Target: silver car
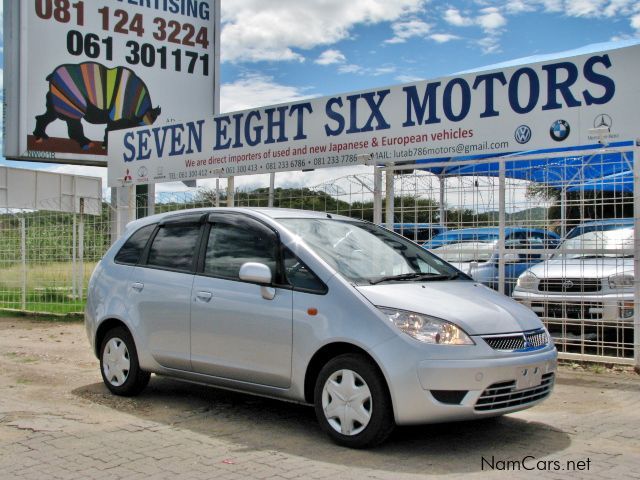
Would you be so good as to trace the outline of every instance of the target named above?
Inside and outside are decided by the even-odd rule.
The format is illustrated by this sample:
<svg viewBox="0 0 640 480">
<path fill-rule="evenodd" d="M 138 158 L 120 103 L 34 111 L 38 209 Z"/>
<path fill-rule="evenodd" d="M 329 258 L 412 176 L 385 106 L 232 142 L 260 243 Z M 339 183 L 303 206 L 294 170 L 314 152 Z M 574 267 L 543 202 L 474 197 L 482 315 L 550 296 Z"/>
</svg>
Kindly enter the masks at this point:
<svg viewBox="0 0 640 480">
<path fill-rule="evenodd" d="M 133 222 L 97 266 L 90 281 L 86 311 L 86 329 L 107 387 L 117 395 L 137 395 L 147 384 L 151 373 L 307 404 L 314 405 L 320 425 L 336 443 L 351 447 L 368 447 L 383 441 L 394 426 L 482 418 L 529 408 L 545 399 L 553 389 L 557 351 L 538 317 L 528 309 L 474 281 L 445 262 L 401 236 L 370 223 L 335 215 L 294 210 L 237 208 L 194 210 L 157 215 Z"/>
<path fill-rule="evenodd" d="M 531 267 L 520 276 L 512 297 L 531 308 L 542 317 L 583 323 L 602 322 L 617 324 L 621 322 L 630 324 L 633 320 L 634 310 L 634 269 L 633 265 L 634 237 L 634 228 L 628 224 L 619 225 L 602 222 L 590 222 L 591 229 L 587 229 L 583 226 L 577 227 L 575 237 L 571 233 L 549 260 Z"/>
</svg>

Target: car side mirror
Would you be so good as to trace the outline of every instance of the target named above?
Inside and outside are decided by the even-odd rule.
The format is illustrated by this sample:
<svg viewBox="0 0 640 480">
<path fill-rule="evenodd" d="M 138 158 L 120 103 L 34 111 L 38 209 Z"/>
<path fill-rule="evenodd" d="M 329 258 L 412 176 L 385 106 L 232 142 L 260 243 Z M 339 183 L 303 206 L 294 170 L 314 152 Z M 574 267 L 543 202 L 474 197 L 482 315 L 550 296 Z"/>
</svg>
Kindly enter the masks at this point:
<svg viewBox="0 0 640 480">
<path fill-rule="evenodd" d="M 239 276 L 240 280 L 253 283 L 256 283 L 261 286 L 261 294 L 264 299 L 271 300 L 275 297 L 276 290 L 269 286 L 272 282 L 272 274 L 270 268 L 265 264 L 253 262 L 247 262 L 242 265 L 239 272 Z"/>
</svg>

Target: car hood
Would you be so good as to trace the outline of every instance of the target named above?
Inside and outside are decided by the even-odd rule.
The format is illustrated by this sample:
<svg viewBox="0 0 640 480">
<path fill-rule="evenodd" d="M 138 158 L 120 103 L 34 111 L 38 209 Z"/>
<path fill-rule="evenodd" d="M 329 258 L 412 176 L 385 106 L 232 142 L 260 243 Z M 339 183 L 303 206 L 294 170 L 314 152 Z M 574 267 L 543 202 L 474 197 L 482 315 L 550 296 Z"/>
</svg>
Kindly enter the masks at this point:
<svg viewBox="0 0 640 480">
<path fill-rule="evenodd" d="M 629 271 L 633 271 L 633 258 L 610 257 L 608 258 L 576 259 L 554 259 L 543 262 L 533 266 L 529 270 L 535 275 L 540 278 L 604 278 L 615 274 Z"/>
<path fill-rule="evenodd" d="M 532 311 L 509 298 L 475 282 L 467 281 L 439 281 L 430 282 L 394 283 L 356 287 L 361 294 L 376 306 L 395 308 L 429 315 L 453 322 L 463 328 L 468 334 L 473 335 L 515 332 L 542 328 L 542 323 Z"/>
</svg>

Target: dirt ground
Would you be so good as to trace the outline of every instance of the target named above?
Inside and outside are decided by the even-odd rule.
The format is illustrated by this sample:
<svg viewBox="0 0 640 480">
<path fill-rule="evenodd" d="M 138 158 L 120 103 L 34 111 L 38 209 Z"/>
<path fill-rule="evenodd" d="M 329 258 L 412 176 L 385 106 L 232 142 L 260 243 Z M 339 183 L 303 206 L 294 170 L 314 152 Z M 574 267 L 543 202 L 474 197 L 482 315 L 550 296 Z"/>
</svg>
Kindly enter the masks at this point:
<svg viewBox="0 0 640 480">
<path fill-rule="evenodd" d="M 353 451 L 332 445 L 320 431 L 311 408 L 155 377 L 140 397 L 129 399 L 112 396 L 102 384 L 97 359 L 91 354 L 82 323 L 60 323 L 19 318 L 0 318 L 0 478 L 350 478 L 416 478 L 433 473 L 484 477 L 504 476 L 506 469 L 524 476 L 559 478 L 640 478 L 640 377 L 631 371 L 561 368 L 555 391 L 549 400 L 534 409 L 492 420 L 397 429 L 386 444 L 371 451 Z"/>
</svg>

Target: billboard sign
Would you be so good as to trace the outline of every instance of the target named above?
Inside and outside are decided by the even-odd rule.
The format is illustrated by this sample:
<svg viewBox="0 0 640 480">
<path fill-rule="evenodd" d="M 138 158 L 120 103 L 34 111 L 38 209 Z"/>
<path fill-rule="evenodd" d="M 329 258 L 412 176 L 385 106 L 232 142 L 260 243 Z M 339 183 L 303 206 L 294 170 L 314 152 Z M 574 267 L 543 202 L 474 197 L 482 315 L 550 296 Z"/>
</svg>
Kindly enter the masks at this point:
<svg viewBox="0 0 640 480">
<path fill-rule="evenodd" d="M 124 128 L 161 125 L 199 116 L 205 117 L 214 115 L 214 96 L 217 91 L 219 54 L 219 0 L 197 0 L 162 2 L 124 2 L 120 0 L 4 0 L 5 28 L 5 84 L 5 154 L 7 158 L 60 163 L 75 163 L 106 166 L 108 154 L 108 132 Z"/>
<path fill-rule="evenodd" d="M 636 139 L 637 135 L 636 120 L 640 102 L 640 45 L 494 70 L 465 74 L 385 88 L 381 88 L 232 113 L 169 125 L 152 126 L 111 133 L 109 185 L 148 183 L 353 165 L 359 162 L 359 155 L 370 154 L 380 163 L 486 154 L 497 155 L 518 151 L 548 150 L 559 151 L 596 143 L 603 138 L 608 142 Z"/>
</svg>

